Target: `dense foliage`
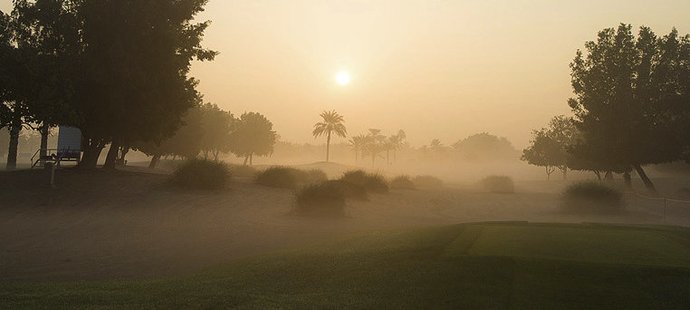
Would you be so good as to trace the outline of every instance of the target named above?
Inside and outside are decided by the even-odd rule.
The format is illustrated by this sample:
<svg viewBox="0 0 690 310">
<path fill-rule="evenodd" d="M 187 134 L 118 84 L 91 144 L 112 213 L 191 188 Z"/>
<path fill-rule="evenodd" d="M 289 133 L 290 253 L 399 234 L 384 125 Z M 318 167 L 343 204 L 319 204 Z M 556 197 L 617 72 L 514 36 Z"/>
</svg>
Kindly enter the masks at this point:
<svg viewBox="0 0 690 310">
<path fill-rule="evenodd" d="M 340 179 L 340 181 L 359 187 L 364 188 L 367 192 L 380 193 L 386 193 L 390 190 L 387 182 L 383 176 L 376 174 L 371 174 L 361 170 L 356 171 L 350 171 L 345 173 Z"/>
<path fill-rule="evenodd" d="M 564 207 L 569 211 L 576 212 L 619 212 L 624 205 L 621 193 L 615 189 L 605 185 L 600 182 L 579 182 L 568 187 L 563 194 Z"/>
<path fill-rule="evenodd" d="M 332 216 L 336 217 L 345 215 L 346 197 L 342 187 L 338 183 L 328 182 L 311 185 L 304 188 L 297 193 L 296 200 L 295 213 L 299 215 L 314 216 Z"/>
<path fill-rule="evenodd" d="M 171 180 L 172 184 L 183 188 L 192 189 L 222 189 L 226 187 L 230 178 L 230 172 L 228 168 L 225 164 L 219 162 L 206 160 L 189 160 L 177 167 L 172 176 Z"/>
</svg>

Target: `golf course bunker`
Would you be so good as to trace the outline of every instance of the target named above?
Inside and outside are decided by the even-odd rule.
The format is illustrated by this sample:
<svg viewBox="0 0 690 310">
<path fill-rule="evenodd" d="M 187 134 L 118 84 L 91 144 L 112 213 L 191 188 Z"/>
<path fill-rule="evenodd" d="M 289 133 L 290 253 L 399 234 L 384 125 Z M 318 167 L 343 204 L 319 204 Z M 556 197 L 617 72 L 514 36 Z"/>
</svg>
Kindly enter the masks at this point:
<svg viewBox="0 0 690 310">
<path fill-rule="evenodd" d="M 503 224 L 471 224 L 466 226 L 456 240 L 446 248 L 446 255 L 451 256 L 468 255 L 549 259 L 608 264 L 685 267 L 690 267 L 690 241 L 687 229 L 592 225 L 507 223 Z"/>
</svg>

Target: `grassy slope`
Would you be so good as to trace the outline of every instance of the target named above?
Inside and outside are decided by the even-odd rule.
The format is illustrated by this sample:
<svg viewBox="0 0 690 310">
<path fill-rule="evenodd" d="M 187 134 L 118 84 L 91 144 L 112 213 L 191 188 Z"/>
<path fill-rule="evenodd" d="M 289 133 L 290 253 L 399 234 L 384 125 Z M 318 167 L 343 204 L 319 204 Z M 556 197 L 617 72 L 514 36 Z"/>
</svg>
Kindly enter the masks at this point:
<svg viewBox="0 0 690 310">
<path fill-rule="evenodd" d="M 363 236 L 336 245 L 240 262 L 190 278 L 132 282 L 100 283 L 0 283 L 0 307 L 5 308 L 79 308 L 226 308 L 232 306 L 246 308 L 303 308 L 307 307 L 408 308 L 557 308 L 682 309 L 690 306 L 690 230 L 666 228 L 563 225 L 505 224 L 470 224 L 403 232 Z"/>
</svg>

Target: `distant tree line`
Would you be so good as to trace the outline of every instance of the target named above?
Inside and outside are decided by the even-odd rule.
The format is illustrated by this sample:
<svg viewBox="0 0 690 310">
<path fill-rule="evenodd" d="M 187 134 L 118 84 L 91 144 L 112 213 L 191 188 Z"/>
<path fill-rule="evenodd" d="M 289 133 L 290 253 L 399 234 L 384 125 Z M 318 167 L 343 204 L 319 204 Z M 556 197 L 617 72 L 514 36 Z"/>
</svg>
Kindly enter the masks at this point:
<svg viewBox="0 0 690 310">
<path fill-rule="evenodd" d="M 196 158 L 201 154 L 204 159 L 219 160 L 219 155 L 232 153 L 245 159 L 245 164 L 252 164 L 254 156 L 266 156 L 271 154 L 277 139 L 277 135 L 273 128 L 273 124 L 265 117 L 258 113 L 244 113 L 238 119 L 230 112 L 221 110 L 217 105 L 207 103 L 190 109 L 183 117 L 183 126 L 176 131 L 174 135 L 160 142 L 152 141 L 136 144 L 131 147 L 152 157 L 149 168 L 155 168 L 162 157 L 167 156 L 178 157 L 188 159 Z"/>
<path fill-rule="evenodd" d="M 172 138 L 183 124 L 183 117 L 190 117 L 190 108 L 201 108 L 201 97 L 195 88 L 198 82 L 188 75 L 192 60 L 206 61 L 213 60 L 217 53 L 201 46 L 201 41 L 209 22 L 195 22 L 195 16 L 204 9 L 207 0 L 152 1 L 130 0 L 13 0 L 14 7 L 11 13 L 0 12 L 0 126 L 9 128 L 8 169 L 16 166 L 19 133 L 24 125 L 40 129 L 42 136 L 41 149 L 46 149 L 49 128 L 59 125 L 78 127 L 83 133 L 83 167 L 95 167 L 102 149 L 111 144 L 104 167 L 112 168 L 123 150 L 135 145 L 161 145 Z M 211 153 L 225 150 L 202 146 L 204 151 Z"/>
<path fill-rule="evenodd" d="M 553 120 L 548 128 L 536 131 L 530 147 L 525 150 L 523 158 L 532 164 L 546 167 L 547 173 L 551 167 L 566 169 L 593 171 L 600 177 L 611 178 L 614 173 L 623 174 L 626 184 L 631 185 L 631 172 L 636 172 L 649 190 L 656 193 L 655 187 L 642 166 L 690 159 L 690 35 L 680 36 L 675 29 L 665 36 L 657 36 L 649 27 L 641 27 L 635 37 L 631 26 L 623 24 L 616 29 L 610 28 L 602 30 L 595 41 L 587 42 L 584 51 L 578 51 L 571 65 L 572 84 L 575 96 L 568 103 L 574 114 L 573 118 L 560 117 Z"/>
</svg>

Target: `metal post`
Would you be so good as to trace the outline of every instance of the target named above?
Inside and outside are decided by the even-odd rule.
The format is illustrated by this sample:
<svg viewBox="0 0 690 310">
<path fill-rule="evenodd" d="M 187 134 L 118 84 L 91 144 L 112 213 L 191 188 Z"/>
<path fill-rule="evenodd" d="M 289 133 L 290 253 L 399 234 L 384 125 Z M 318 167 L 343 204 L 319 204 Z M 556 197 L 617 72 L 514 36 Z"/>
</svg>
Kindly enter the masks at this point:
<svg viewBox="0 0 690 310">
<path fill-rule="evenodd" d="M 56 166 L 57 165 L 53 164 L 51 166 L 51 171 L 50 184 L 52 188 L 55 188 L 55 174 Z"/>
</svg>

